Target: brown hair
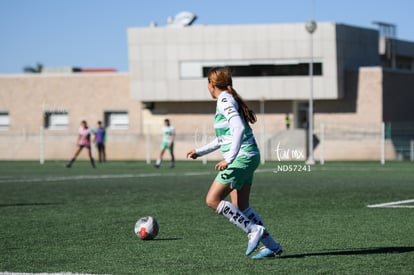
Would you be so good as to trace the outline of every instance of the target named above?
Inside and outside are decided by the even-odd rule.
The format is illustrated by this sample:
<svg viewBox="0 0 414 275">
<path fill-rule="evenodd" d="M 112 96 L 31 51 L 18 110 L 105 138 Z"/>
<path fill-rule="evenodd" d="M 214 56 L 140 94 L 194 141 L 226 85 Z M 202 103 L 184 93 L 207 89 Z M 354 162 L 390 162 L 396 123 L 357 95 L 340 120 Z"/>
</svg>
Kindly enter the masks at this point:
<svg viewBox="0 0 414 275">
<path fill-rule="evenodd" d="M 214 67 L 209 70 L 208 75 L 208 81 L 212 83 L 216 87 L 222 90 L 225 90 L 231 94 L 238 104 L 242 112 L 244 119 L 248 122 L 254 124 L 257 120 L 256 115 L 254 111 L 250 109 L 244 101 L 232 86 L 232 77 L 230 69 L 227 67 Z"/>
</svg>

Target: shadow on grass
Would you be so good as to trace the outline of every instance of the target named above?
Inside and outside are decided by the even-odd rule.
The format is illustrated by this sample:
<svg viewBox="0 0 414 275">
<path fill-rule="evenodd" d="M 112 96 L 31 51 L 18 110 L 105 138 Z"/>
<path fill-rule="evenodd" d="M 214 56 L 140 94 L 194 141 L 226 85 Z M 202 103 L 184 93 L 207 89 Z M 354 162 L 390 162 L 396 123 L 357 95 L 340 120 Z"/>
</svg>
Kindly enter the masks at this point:
<svg viewBox="0 0 414 275">
<path fill-rule="evenodd" d="M 379 247 L 377 248 L 364 248 L 360 249 L 342 250 L 338 250 L 319 252 L 308 253 L 288 255 L 279 257 L 280 259 L 303 258 L 307 257 L 324 256 L 335 256 L 358 255 L 363 255 L 380 254 L 399 253 L 403 253 L 414 252 L 414 247 Z"/>
<path fill-rule="evenodd" d="M 57 205 L 61 205 L 64 203 L 15 203 L 11 204 L 0 204 L 0 208 L 7 207 L 14 207 L 31 206 L 42 206 Z"/>
<path fill-rule="evenodd" d="M 172 237 L 170 238 L 156 238 L 152 240 L 149 241 L 170 241 L 181 240 L 184 238 Z"/>
</svg>

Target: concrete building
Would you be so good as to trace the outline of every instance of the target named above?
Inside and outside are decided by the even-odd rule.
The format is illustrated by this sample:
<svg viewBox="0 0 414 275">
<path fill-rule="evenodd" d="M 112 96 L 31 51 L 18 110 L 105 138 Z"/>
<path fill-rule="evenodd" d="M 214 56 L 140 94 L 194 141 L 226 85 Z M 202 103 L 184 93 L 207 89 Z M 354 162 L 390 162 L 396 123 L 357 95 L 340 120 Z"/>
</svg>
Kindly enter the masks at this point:
<svg viewBox="0 0 414 275">
<path fill-rule="evenodd" d="M 108 157 L 114 159 L 155 159 L 158 153 L 160 129 L 164 118 L 169 117 L 177 129 L 177 158 L 184 158 L 186 151 L 212 136 L 212 117 L 216 104 L 210 99 L 205 76 L 212 66 L 229 66 L 233 72 L 233 86 L 258 114 L 259 122 L 253 126 L 265 159 L 276 160 L 275 149 L 280 146 L 287 150 L 306 150 L 306 129 L 308 101 L 310 93 L 309 63 L 313 64 L 314 122 L 316 138 L 315 159 L 380 159 L 381 123 L 402 123 L 404 129 L 414 121 L 414 56 L 414 43 L 383 36 L 376 30 L 328 22 L 319 24 L 312 37 L 306 32 L 304 23 L 288 24 L 167 27 L 128 28 L 129 73 L 75 73 L 5 76 L 0 76 L 0 119 L 1 159 L 35 159 L 39 157 L 40 146 L 39 131 L 44 126 L 45 159 L 66 159 L 73 149 L 77 128 L 81 119 L 86 119 L 92 123 L 99 119 L 109 124 Z M 398 145 L 404 147 L 411 137 L 410 129 L 400 145 L 390 138 L 386 143 L 386 159 L 398 158 Z M 9 144 L 9 136 L 19 135 L 20 144 L 13 150 Z M 294 121 L 289 131 L 285 127 L 286 114 Z M 313 39 L 313 52 L 310 51 L 310 39 Z M 61 123 L 67 126 L 53 125 Z"/>
<path fill-rule="evenodd" d="M 0 132 L 0 159 L 39 159 L 42 149 L 46 160 L 61 159 L 69 159 L 74 152 L 77 138 L 77 133 L 81 120 L 86 120 L 91 128 L 97 127 L 97 121 L 102 120 L 108 127 L 110 145 L 108 149 L 108 155 L 115 159 L 121 159 L 134 155 L 139 156 L 140 146 L 139 142 L 140 138 L 139 128 L 140 104 L 130 99 L 129 92 L 129 73 L 98 73 L 78 74 L 67 73 L 63 74 L 16 75 L 0 76 L 0 113 L 3 114 L 4 123 Z M 87 154 L 80 154 L 81 159 Z"/>
</svg>

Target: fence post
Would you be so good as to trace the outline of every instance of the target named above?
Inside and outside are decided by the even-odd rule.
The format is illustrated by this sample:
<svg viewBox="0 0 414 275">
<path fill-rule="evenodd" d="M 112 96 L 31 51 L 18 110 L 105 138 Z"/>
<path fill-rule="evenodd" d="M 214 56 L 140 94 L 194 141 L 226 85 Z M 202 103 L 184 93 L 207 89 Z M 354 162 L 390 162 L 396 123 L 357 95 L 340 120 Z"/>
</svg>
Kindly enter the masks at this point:
<svg viewBox="0 0 414 275">
<path fill-rule="evenodd" d="M 207 144 L 208 140 L 207 135 L 207 128 L 206 124 L 203 124 L 203 129 L 202 144 Z M 205 166 L 207 163 L 207 154 L 202 157 L 202 162 Z"/>
<path fill-rule="evenodd" d="M 260 124 L 261 131 L 261 140 L 260 138 L 261 146 L 261 151 L 262 149 L 261 158 L 261 164 L 265 164 L 265 159 L 266 151 L 267 151 L 265 147 L 265 107 L 265 99 L 263 96 L 260 100 L 260 106 L 261 120 L 262 120 Z"/>
<path fill-rule="evenodd" d="M 321 145 L 320 154 L 320 164 L 323 165 L 324 163 L 324 140 L 325 140 L 324 136 L 325 132 L 325 128 L 323 123 L 321 123 L 320 128 L 320 147 Z"/>
<path fill-rule="evenodd" d="M 150 129 L 150 125 L 147 125 L 147 129 L 145 137 L 146 137 L 146 162 L 147 164 L 151 164 L 151 144 Z"/>
<path fill-rule="evenodd" d="M 381 159 L 381 164 L 384 165 L 385 163 L 385 124 L 383 121 L 381 124 L 381 139 L 380 143 Z"/>
<path fill-rule="evenodd" d="M 410 143 L 410 149 L 411 147 L 410 154 L 410 160 L 413 161 L 414 161 L 414 140 L 411 140 Z"/>
<path fill-rule="evenodd" d="M 40 126 L 39 137 L 39 154 L 40 152 L 39 158 L 40 164 L 43 165 L 44 163 L 44 130 L 43 126 Z"/>
</svg>

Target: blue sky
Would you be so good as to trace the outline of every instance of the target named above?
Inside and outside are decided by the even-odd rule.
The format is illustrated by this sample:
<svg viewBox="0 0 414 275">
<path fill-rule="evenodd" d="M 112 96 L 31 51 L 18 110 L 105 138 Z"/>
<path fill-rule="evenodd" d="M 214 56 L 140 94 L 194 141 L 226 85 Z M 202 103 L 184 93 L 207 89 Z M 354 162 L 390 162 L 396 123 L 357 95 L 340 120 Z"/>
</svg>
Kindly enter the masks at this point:
<svg viewBox="0 0 414 275">
<path fill-rule="evenodd" d="M 159 26 L 164 26 L 168 16 L 173 16 L 181 11 L 191 11 L 199 17 L 194 24 L 214 25 L 305 22 L 313 17 L 318 22 L 335 22 L 376 29 L 371 21 L 381 21 L 397 24 L 397 38 L 414 42 L 414 20 L 412 15 L 414 8 L 414 0 L 253 0 L 111 0 L 0 0 L 0 74 L 9 74 L 22 73 L 24 66 L 35 66 L 38 62 L 48 67 L 73 66 L 85 68 L 113 68 L 119 71 L 128 71 L 127 27 L 148 26 L 151 21 L 157 22 Z"/>
</svg>

